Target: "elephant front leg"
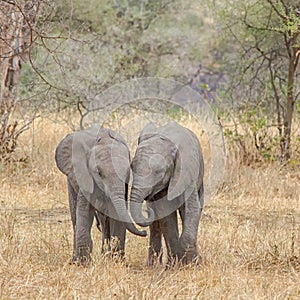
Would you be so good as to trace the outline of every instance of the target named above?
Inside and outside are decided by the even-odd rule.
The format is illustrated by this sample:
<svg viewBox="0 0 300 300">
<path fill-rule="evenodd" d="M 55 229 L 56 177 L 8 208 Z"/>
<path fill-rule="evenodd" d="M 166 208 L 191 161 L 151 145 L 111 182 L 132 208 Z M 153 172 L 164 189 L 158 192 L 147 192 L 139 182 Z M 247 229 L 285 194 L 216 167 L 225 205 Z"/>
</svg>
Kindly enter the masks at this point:
<svg viewBox="0 0 300 300">
<path fill-rule="evenodd" d="M 92 251 L 91 229 L 94 217 L 94 209 L 91 205 L 82 194 L 83 193 L 79 192 L 77 200 L 76 215 L 76 262 L 84 266 L 89 262 L 91 258 L 90 255 Z"/>
<path fill-rule="evenodd" d="M 73 230 L 73 251 L 72 262 L 73 264 L 76 260 L 76 214 L 77 198 L 77 194 L 72 186 L 71 181 L 68 177 L 68 190 L 69 206 L 72 224 Z"/>
<path fill-rule="evenodd" d="M 179 245 L 179 232 L 178 228 L 177 211 L 174 211 L 173 213 L 166 217 L 160 220 L 160 227 L 164 237 L 167 249 L 167 253 L 168 257 L 167 267 L 171 267 L 172 266 L 176 263 L 178 259 Z"/>
<path fill-rule="evenodd" d="M 162 265 L 162 233 L 160 228 L 160 224 L 158 220 L 155 220 L 150 226 L 150 239 L 148 257 L 147 266 L 152 266 L 158 263 Z"/>
</svg>

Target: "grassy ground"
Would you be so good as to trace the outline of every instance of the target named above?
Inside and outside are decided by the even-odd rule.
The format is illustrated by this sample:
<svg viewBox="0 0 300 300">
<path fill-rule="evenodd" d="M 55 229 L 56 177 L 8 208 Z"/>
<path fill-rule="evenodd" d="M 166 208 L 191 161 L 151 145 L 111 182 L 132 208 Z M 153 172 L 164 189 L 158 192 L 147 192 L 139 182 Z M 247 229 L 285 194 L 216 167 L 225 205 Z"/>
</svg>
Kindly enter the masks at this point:
<svg viewBox="0 0 300 300">
<path fill-rule="evenodd" d="M 93 263 L 89 268 L 83 268 L 69 265 L 72 246 L 72 234 L 67 202 L 67 194 L 65 178 L 56 168 L 54 160 L 54 150 L 57 144 L 69 130 L 66 126 L 54 124 L 44 120 L 36 124 L 34 134 L 27 132 L 22 139 L 21 156 L 23 151 L 29 155 L 27 163 L 14 163 L 0 170 L 0 299 L 182 299 L 300 299 L 300 180 L 299 169 L 286 167 L 282 169 L 275 165 L 258 167 L 242 166 L 230 159 L 224 185 L 215 199 L 205 206 L 199 229 L 198 244 L 204 263 L 199 267 L 192 266 L 184 268 L 165 271 L 163 267 L 149 268 L 145 266 L 148 238 L 140 238 L 127 233 L 126 264 L 113 262 L 100 255 L 101 234 L 93 227 L 93 238 L 94 242 Z"/>
</svg>

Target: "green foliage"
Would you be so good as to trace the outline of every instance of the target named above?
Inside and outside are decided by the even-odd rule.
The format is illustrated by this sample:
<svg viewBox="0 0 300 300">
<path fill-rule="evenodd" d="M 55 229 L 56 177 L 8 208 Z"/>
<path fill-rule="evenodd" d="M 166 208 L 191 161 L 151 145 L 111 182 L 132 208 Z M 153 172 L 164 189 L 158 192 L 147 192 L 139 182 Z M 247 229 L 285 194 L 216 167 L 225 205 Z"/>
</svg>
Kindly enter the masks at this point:
<svg viewBox="0 0 300 300">
<path fill-rule="evenodd" d="M 255 107 L 242 110 L 237 114 L 231 114 L 231 116 L 228 120 L 231 124 L 233 121 L 234 126 L 226 127 L 224 129 L 224 135 L 228 143 L 237 145 L 241 152 L 243 157 L 247 162 L 264 160 L 265 161 L 276 161 L 280 155 L 280 148 L 281 138 L 277 130 L 276 126 L 272 125 L 272 120 L 266 115 L 266 109 L 257 106 Z"/>
<path fill-rule="evenodd" d="M 224 46 L 225 58 L 228 64 L 228 71 L 231 75 L 232 81 L 227 96 L 231 98 L 234 108 L 242 109 L 246 113 L 241 115 L 241 123 L 246 124 L 251 128 L 251 134 L 256 137 L 253 140 L 256 148 L 261 154 L 269 159 L 274 157 L 289 158 L 289 153 L 293 113 L 290 107 L 294 103 L 299 92 L 300 81 L 297 75 L 297 70 L 300 51 L 300 20 L 299 3 L 295 1 L 276 1 L 272 0 L 262 1 L 251 0 L 247 1 L 218 1 L 218 16 L 223 29 L 221 39 Z M 277 130 L 276 136 L 268 131 L 269 126 Z M 257 111 L 250 108 L 254 107 L 265 107 L 264 111 Z M 279 143 L 281 154 L 276 154 Z"/>
<path fill-rule="evenodd" d="M 183 109 L 178 106 L 174 106 L 170 107 L 167 111 L 167 113 L 168 117 L 169 117 L 174 120 L 179 121 L 181 120 L 183 113 Z"/>
<path fill-rule="evenodd" d="M 44 14 L 48 16 L 40 26 L 46 30 L 42 37 L 36 36 L 36 43 L 33 49 L 30 63 L 24 66 L 22 76 L 22 86 L 19 92 L 20 98 L 29 96 L 32 107 L 38 107 L 43 113 L 51 111 L 59 111 L 66 108 L 74 108 L 79 107 L 83 115 L 90 100 L 97 94 L 116 83 L 133 78 L 148 76 L 171 77 L 187 80 L 184 69 L 177 65 L 182 64 L 181 57 L 190 64 L 195 60 L 209 55 L 205 48 L 209 39 L 200 39 L 206 35 L 211 36 L 211 31 L 204 27 L 201 10 L 194 9 L 194 1 L 172 0 L 153 0 L 143 1 L 117 0 L 113 1 L 105 0 L 95 1 L 63 0 L 54 2 Z M 184 64 L 184 68 L 190 67 Z"/>
<path fill-rule="evenodd" d="M 300 46 L 299 41 L 300 43 L 299 34 L 300 26 L 299 11 L 298 7 L 294 4 L 290 5 L 289 10 L 287 10 L 283 4 L 283 3 L 279 2 L 277 5 L 279 13 L 281 14 L 282 18 L 279 19 L 280 25 L 277 29 L 278 31 L 286 33 L 288 37 L 288 38 L 292 38 L 296 37 L 295 41 L 293 41 L 295 47 L 296 46 Z"/>
<path fill-rule="evenodd" d="M 300 113 L 300 101 L 299 98 L 296 102 L 296 109 L 299 115 Z"/>
</svg>

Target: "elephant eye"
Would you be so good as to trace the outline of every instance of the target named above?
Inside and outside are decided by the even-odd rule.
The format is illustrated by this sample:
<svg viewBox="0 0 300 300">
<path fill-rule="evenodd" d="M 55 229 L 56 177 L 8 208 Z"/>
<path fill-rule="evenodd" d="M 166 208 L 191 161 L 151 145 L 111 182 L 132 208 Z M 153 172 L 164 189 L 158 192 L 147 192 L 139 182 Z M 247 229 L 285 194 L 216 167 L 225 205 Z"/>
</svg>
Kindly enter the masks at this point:
<svg viewBox="0 0 300 300">
<path fill-rule="evenodd" d="M 97 167 L 96 168 L 96 172 L 100 177 L 102 175 L 102 171 Z"/>
<path fill-rule="evenodd" d="M 153 171 L 155 172 L 153 173 L 157 174 L 164 173 L 166 168 L 164 167 L 166 166 L 161 166 Z"/>
</svg>

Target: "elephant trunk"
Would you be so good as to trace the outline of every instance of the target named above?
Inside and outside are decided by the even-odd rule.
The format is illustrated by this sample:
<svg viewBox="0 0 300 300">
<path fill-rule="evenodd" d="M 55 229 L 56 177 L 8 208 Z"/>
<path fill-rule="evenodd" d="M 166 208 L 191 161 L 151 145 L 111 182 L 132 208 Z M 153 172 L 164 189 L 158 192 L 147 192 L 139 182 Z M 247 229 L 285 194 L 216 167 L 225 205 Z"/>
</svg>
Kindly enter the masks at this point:
<svg viewBox="0 0 300 300">
<path fill-rule="evenodd" d="M 147 235 L 147 232 L 144 230 L 141 231 L 137 229 L 132 220 L 128 212 L 124 198 L 120 196 L 120 193 L 114 192 L 111 199 L 112 199 L 112 203 L 116 211 L 118 219 L 123 222 L 126 228 L 127 229 L 132 233 L 139 236 L 143 236 L 143 237 Z"/>
<path fill-rule="evenodd" d="M 153 210 L 149 207 L 147 207 L 148 217 L 146 217 L 142 214 L 143 204 L 144 200 L 148 194 L 147 192 L 143 190 L 133 186 L 131 191 L 130 202 L 130 211 L 133 218 L 136 223 L 141 226 L 145 227 L 151 225 L 154 220 L 154 214 Z"/>
</svg>

